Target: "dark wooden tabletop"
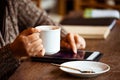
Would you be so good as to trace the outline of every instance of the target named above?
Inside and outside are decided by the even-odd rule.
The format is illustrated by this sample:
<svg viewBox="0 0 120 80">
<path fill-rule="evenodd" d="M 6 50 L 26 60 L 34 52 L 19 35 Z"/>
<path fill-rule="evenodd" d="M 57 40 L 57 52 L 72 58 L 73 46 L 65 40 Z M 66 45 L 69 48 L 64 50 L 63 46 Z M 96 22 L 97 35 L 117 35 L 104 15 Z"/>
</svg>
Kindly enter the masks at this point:
<svg viewBox="0 0 120 80">
<path fill-rule="evenodd" d="M 52 66 L 50 63 L 36 62 L 27 61 L 22 63 L 21 65 L 16 71 L 10 78 L 9 80 L 120 80 L 120 23 L 118 22 L 114 28 L 112 30 L 107 38 L 108 39 L 102 40 L 85 40 L 87 41 L 87 45 L 86 49 L 92 51 L 97 50 L 103 53 L 104 54 L 101 59 L 100 61 L 105 63 L 109 65 L 110 65 L 111 69 L 108 72 L 103 74 L 96 77 L 90 78 L 85 78 L 75 77 L 68 74 L 62 71 L 57 67 L 56 66 Z"/>
</svg>

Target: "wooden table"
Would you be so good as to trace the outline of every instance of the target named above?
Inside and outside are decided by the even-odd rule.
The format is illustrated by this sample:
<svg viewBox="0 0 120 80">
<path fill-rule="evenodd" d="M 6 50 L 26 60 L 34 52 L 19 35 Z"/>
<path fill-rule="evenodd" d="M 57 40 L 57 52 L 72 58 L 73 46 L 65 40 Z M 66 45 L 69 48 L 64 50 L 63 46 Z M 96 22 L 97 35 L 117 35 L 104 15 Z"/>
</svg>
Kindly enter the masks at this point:
<svg viewBox="0 0 120 80">
<path fill-rule="evenodd" d="M 100 61 L 105 63 L 109 65 L 110 65 L 111 68 L 110 71 L 99 76 L 92 78 L 81 78 L 72 76 L 62 71 L 57 67 L 53 66 L 49 63 L 36 62 L 32 62 L 28 61 L 27 62 L 23 62 L 21 65 L 16 71 L 10 78 L 9 80 L 120 80 L 120 23 L 117 23 L 116 25 L 111 32 L 107 39 L 103 40 L 86 40 L 87 42 L 87 48 L 85 49 L 89 50 L 93 50 L 91 51 L 97 50 L 103 53 L 104 53 L 104 54 Z"/>
</svg>

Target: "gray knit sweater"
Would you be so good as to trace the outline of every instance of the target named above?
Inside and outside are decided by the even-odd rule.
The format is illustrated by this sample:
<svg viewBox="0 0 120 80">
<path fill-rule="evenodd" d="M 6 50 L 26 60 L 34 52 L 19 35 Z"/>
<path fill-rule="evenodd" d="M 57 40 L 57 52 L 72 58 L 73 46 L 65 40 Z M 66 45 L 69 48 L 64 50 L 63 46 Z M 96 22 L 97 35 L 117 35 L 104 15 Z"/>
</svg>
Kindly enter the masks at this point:
<svg viewBox="0 0 120 80">
<path fill-rule="evenodd" d="M 1 31 L 0 34 L 0 80 L 3 80 L 8 79 L 8 78 L 15 70 L 19 65 L 19 61 L 12 56 L 12 53 L 9 48 L 9 45 L 6 44 L 12 43 L 18 34 L 25 29 L 29 27 L 34 27 L 40 25 L 59 25 L 55 23 L 47 16 L 47 15 L 44 10 L 40 9 L 37 8 L 33 2 L 30 1 L 32 0 L 7 0 L 8 2 L 8 4 L 6 8 L 6 16 L 5 23 L 6 21 L 5 25 L 6 25 L 4 28 L 4 36 Z M 65 34 L 65 32 L 62 28 L 62 36 L 66 35 Z"/>
</svg>

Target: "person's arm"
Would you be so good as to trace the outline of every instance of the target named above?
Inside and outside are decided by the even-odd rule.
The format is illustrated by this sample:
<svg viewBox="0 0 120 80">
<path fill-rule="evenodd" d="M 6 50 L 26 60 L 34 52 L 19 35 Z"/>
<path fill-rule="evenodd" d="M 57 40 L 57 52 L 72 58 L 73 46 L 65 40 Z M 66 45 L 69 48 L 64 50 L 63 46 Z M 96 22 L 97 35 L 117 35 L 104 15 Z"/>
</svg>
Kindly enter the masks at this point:
<svg viewBox="0 0 120 80">
<path fill-rule="evenodd" d="M 78 34 L 74 34 L 70 33 L 69 34 L 66 32 L 67 31 L 63 29 L 62 26 L 61 26 L 53 21 L 54 20 L 51 20 L 44 10 L 41 9 L 36 7 L 34 3 L 29 0 L 19 0 L 18 3 L 18 22 L 20 23 L 18 23 L 21 28 L 22 28 L 21 30 L 25 28 L 25 27 L 27 28 L 33 26 L 31 27 L 35 27 L 39 25 L 53 25 L 60 26 L 61 28 L 61 41 L 62 39 L 61 44 L 63 48 L 63 46 L 67 48 L 72 48 L 75 54 L 77 51 L 77 49 L 81 49 L 85 48 L 85 42 L 83 38 L 78 36 Z"/>
<path fill-rule="evenodd" d="M 60 24 L 56 23 L 51 19 L 49 17 L 46 12 L 47 11 L 45 11 L 42 9 L 37 7 L 32 1 L 28 0 L 19 0 L 18 2 L 17 0 L 18 6 L 18 22 L 19 26 L 21 29 L 21 31 L 25 29 L 26 28 L 31 27 L 35 27 L 41 25 L 53 25 L 60 26 L 61 28 Z M 62 27 L 61 34 L 62 32 L 61 36 L 65 36 L 67 33 Z"/>
<path fill-rule="evenodd" d="M 38 30 L 34 28 L 30 28 L 28 29 L 27 29 L 20 33 L 12 43 L 5 46 L 1 46 L 0 47 L 1 47 L 0 50 L 0 80 L 7 80 L 9 77 L 10 76 L 13 74 L 16 69 L 24 59 L 26 60 L 28 58 L 30 57 L 28 56 L 35 56 L 37 55 L 39 57 L 43 56 L 45 52 L 44 48 L 43 50 L 43 45 L 40 43 L 42 43 L 40 38 L 39 35 L 40 30 Z M 2 41 L 2 39 L 0 36 L 0 45 L 1 45 Z M 23 57 L 26 57 L 26 59 L 25 58 Z M 23 47 L 20 47 L 21 46 Z"/>
<path fill-rule="evenodd" d="M 19 60 L 15 59 L 15 56 L 14 58 L 10 49 L 10 44 L 9 44 L 1 48 L 0 49 L 0 80 L 6 80 L 12 75 L 19 65 Z"/>
<path fill-rule="evenodd" d="M 19 0 L 18 2 L 17 0 L 18 8 L 18 23 L 21 28 L 22 25 L 23 29 L 25 26 L 26 28 L 31 27 L 35 27 L 39 25 L 57 25 L 58 27 L 59 24 L 54 22 L 52 19 L 51 20 L 45 10 L 42 9 L 37 7 L 32 1 L 28 0 Z"/>
</svg>

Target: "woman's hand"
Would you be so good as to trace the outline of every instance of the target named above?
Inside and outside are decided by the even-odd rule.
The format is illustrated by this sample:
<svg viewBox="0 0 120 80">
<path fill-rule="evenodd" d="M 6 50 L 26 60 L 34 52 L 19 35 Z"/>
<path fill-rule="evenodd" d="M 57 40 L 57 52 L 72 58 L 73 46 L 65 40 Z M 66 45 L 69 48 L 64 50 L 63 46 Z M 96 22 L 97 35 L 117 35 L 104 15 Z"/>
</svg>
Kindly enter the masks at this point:
<svg viewBox="0 0 120 80">
<path fill-rule="evenodd" d="M 45 49 L 43 47 L 42 41 L 39 36 L 40 34 L 40 30 L 34 28 L 30 28 L 25 30 L 21 33 L 20 34 L 11 45 L 10 45 L 12 50 L 15 55 L 20 55 L 23 56 L 21 55 L 26 54 L 30 56 L 43 56 L 45 52 Z"/>
<path fill-rule="evenodd" d="M 83 37 L 79 36 L 78 34 L 68 33 L 63 39 L 62 37 L 61 43 L 61 47 L 72 49 L 74 53 L 77 53 L 77 49 L 85 49 L 86 45 L 86 43 Z"/>
</svg>

